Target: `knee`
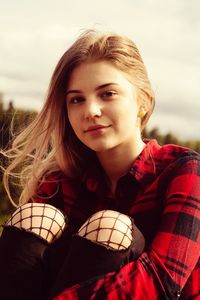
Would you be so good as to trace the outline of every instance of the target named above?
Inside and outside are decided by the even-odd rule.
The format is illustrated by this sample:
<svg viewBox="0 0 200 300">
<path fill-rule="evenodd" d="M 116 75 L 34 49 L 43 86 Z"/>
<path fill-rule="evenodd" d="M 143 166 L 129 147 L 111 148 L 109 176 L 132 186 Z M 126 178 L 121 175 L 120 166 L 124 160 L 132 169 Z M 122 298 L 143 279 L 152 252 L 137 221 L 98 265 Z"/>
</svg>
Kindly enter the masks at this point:
<svg viewBox="0 0 200 300">
<path fill-rule="evenodd" d="M 6 226 L 14 226 L 18 228 L 21 228 L 34 233 L 38 235 L 49 242 L 51 242 L 59 237 L 62 233 L 66 225 L 65 218 L 61 211 L 55 207 L 51 205 L 42 203 L 28 203 L 21 206 L 13 213 L 8 221 L 7 220 Z"/>
<path fill-rule="evenodd" d="M 108 210 L 104 210 L 96 213 L 91 216 L 83 225 L 78 231 L 78 235 L 90 240 L 101 244 L 109 248 L 117 250 L 127 249 L 131 245 L 132 239 L 132 220 L 126 215 L 116 211 Z"/>
</svg>

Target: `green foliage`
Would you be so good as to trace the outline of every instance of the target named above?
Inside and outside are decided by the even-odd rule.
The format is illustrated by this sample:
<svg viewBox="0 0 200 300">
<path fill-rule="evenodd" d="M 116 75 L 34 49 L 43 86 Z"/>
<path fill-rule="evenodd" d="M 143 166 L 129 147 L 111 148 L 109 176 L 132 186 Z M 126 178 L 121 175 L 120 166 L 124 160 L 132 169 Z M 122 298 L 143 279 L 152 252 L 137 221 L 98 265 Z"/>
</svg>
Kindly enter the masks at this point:
<svg viewBox="0 0 200 300">
<path fill-rule="evenodd" d="M 3 213 L 3 214 L 8 212 L 12 209 L 12 205 L 11 205 L 5 190 L 3 186 L 3 184 L 4 183 L 0 182 L 0 200 L 1 198 L 0 205 L 0 214 Z"/>
<path fill-rule="evenodd" d="M 145 138 L 152 139 L 156 139 L 160 145 L 169 144 L 174 144 L 190 148 L 199 153 L 200 153 L 200 141 L 198 140 L 188 140 L 186 141 L 180 140 L 172 133 L 167 133 L 166 135 L 162 135 L 157 127 L 154 128 L 150 130 L 145 129 L 143 132 L 143 137 Z"/>
<path fill-rule="evenodd" d="M 6 110 L 2 109 L 2 106 L 0 106 L 0 129 L 1 127 L 0 134 L 0 147 L 1 149 L 5 149 L 9 144 L 12 140 L 14 136 L 18 133 L 23 130 L 23 128 L 27 127 L 30 122 L 35 118 L 36 114 L 36 112 L 34 111 L 18 109 L 14 109 L 12 102 L 10 102 L 9 108 Z"/>
<path fill-rule="evenodd" d="M 5 223 L 4 222 L 8 219 L 10 211 L 13 209 L 10 203 L 10 201 L 9 201 L 4 189 L 3 186 L 2 182 L 0 182 L 0 200 L 1 198 L 0 204 L 0 236 L 2 231 L 2 227 L 1 225 Z"/>
<path fill-rule="evenodd" d="M 0 93 L 0 149 L 4 149 L 8 148 L 14 137 L 15 136 L 26 127 L 27 127 L 30 122 L 35 118 L 37 112 L 26 110 L 21 110 L 23 109 L 18 110 L 14 109 L 12 102 L 11 101 L 7 110 L 4 109 Z M 4 222 L 5 218 L 8 218 L 9 214 L 13 209 L 13 207 L 10 202 L 3 186 L 2 181 L 2 172 L 0 168 L 0 226 Z M 0 153 L 0 162 L 1 166 L 5 166 L 7 160 Z M 14 194 L 19 194 L 19 188 L 15 185 L 14 190 Z M 1 233 L 1 226 L 0 231 Z"/>
<path fill-rule="evenodd" d="M 9 214 L 0 214 L 0 236 L 1 234 L 3 229 L 2 225 L 8 220 L 9 216 Z"/>
</svg>

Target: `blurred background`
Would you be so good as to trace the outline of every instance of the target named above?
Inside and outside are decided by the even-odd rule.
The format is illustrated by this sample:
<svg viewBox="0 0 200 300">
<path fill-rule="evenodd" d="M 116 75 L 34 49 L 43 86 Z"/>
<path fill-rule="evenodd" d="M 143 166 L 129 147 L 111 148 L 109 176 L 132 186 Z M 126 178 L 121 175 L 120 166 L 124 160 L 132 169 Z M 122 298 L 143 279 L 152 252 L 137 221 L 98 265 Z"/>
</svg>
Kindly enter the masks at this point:
<svg viewBox="0 0 200 300">
<path fill-rule="evenodd" d="M 111 31 L 126 35 L 135 41 L 143 57 L 156 97 L 156 105 L 154 113 L 143 136 L 157 138 L 161 144 L 168 143 L 175 143 L 190 147 L 200 153 L 200 0 L 169 0 L 165 1 L 155 0 L 103 0 L 99 1 L 89 0 L 5 0 L 0 0 L 0 110 L 1 142 L 0 147 L 6 147 L 10 138 L 9 127 L 14 114 L 15 116 L 15 128 L 27 123 L 42 107 L 50 78 L 56 64 L 62 54 L 84 29 L 92 28 L 104 31 Z M 0 200 L 0 215 L 8 209 L 7 204 Z M 5 199 L 4 192 L 0 184 L 0 197 Z"/>
</svg>

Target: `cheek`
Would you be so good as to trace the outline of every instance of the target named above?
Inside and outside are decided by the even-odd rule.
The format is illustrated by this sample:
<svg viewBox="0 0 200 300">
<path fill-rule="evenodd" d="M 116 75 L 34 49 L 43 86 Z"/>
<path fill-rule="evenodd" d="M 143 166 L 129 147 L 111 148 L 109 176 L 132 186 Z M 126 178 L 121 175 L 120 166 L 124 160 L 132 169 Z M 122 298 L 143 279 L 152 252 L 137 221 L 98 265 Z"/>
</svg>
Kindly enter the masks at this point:
<svg viewBox="0 0 200 300">
<path fill-rule="evenodd" d="M 79 139 L 82 134 L 82 124 L 83 123 L 79 122 L 79 118 L 77 118 L 77 117 L 73 115 L 70 118 L 70 114 L 68 117 L 69 118 L 69 122 L 75 134 Z"/>
<path fill-rule="evenodd" d="M 76 123 L 74 118 L 69 116 L 69 122 L 74 131 L 75 131 L 76 127 Z"/>
<path fill-rule="evenodd" d="M 75 120 L 74 115 L 75 115 L 73 111 L 71 111 L 73 110 L 67 107 L 66 110 L 67 108 L 67 113 L 68 119 L 71 125 L 74 123 L 74 118 Z"/>
<path fill-rule="evenodd" d="M 67 108 L 67 113 L 69 121 L 72 127 L 77 126 L 79 124 L 82 117 L 82 112 L 80 108 L 72 106 L 72 107 Z"/>
<path fill-rule="evenodd" d="M 128 120 L 128 119 L 132 119 L 133 121 L 137 118 L 138 112 L 138 108 L 137 104 L 132 102 L 133 101 L 128 101 L 126 104 L 125 102 L 118 111 L 118 115 L 122 118 L 122 117 Z"/>
<path fill-rule="evenodd" d="M 73 130 L 75 129 L 75 119 L 72 114 L 68 111 L 67 110 L 68 120 Z"/>
</svg>

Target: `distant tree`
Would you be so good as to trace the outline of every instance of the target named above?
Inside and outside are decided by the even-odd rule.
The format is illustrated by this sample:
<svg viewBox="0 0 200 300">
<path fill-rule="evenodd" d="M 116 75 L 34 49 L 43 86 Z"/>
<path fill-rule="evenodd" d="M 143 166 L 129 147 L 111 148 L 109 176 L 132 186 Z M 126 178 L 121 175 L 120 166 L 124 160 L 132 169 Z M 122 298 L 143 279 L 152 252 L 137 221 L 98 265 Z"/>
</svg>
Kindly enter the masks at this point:
<svg viewBox="0 0 200 300">
<path fill-rule="evenodd" d="M 13 102 L 12 99 L 9 103 L 7 111 L 7 113 L 12 114 L 13 114 L 15 109 L 14 108 Z"/>
<path fill-rule="evenodd" d="M 3 111 L 3 93 L 0 92 L 0 115 Z"/>
<path fill-rule="evenodd" d="M 12 101 L 9 101 L 9 106 L 7 110 L 2 110 L 0 116 L 0 129 L 1 127 L 0 134 L 0 147 L 2 148 L 6 148 L 12 140 L 15 135 L 20 132 L 23 128 L 27 127 L 30 122 L 34 119 L 37 113 L 34 111 L 19 109 L 15 109 Z"/>
<path fill-rule="evenodd" d="M 169 133 L 165 135 L 163 139 L 163 143 L 166 144 L 178 144 L 179 142 L 177 138 L 171 133 Z"/>
<path fill-rule="evenodd" d="M 183 146 L 190 148 L 194 150 L 199 153 L 200 153 L 200 141 L 190 140 L 189 141 L 183 142 L 182 143 Z"/>
<path fill-rule="evenodd" d="M 158 128 L 156 127 L 155 127 L 150 130 L 145 129 L 144 133 L 143 131 L 143 136 L 150 139 L 155 139 L 159 142 L 158 143 L 162 145 L 163 143 L 163 135 L 160 133 Z"/>
<path fill-rule="evenodd" d="M 158 139 L 158 138 L 160 135 L 159 129 L 156 127 L 154 128 L 153 129 L 149 131 L 149 134 L 152 139 Z"/>
<path fill-rule="evenodd" d="M 199 153 L 200 153 L 200 141 L 198 140 L 185 140 L 187 141 L 180 140 L 173 134 L 172 133 L 162 134 L 160 133 L 158 128 L 156 127 L 149 130 L 146 127 L 145 130 L 143 132 L 143 138 L 154 139 L 156 139 L 160 145 L 169 144 L 176 144 L 178 145 L 187 147 L 192 149 Z"/>
<path fill-rule="evenodd" d="M 10 101 L 7 109 L 4 109 L 3 102 L 3 96 L 0 92 L 0 149 L 6 149 L 12 141 L 13 137 L 29 124 L 35 117 L 37 113 L 34 111 L 25 110 L 21 109 L 16 110 L 13 104 L 13 101 Z M 12 206 L 9 201 L 5 191 L 2 184 L 2 171 L 0 168 L 0 220 L 2 215 L 7 214 L 11 210 Z M 1 166 L 6 166 L 6 160 L 0 153 L 0 162 Z M 12 187 L 14 194 L 18 194 L 19 190 L 17 186 Z"/>
</svg>

